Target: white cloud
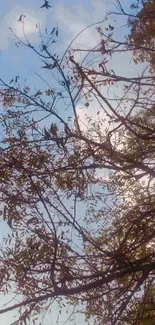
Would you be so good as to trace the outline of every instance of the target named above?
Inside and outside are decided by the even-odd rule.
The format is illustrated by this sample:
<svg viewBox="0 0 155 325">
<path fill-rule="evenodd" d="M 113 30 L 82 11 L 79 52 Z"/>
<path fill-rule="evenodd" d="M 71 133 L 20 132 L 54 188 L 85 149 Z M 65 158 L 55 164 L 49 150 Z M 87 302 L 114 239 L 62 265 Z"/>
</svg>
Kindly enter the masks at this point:
<svg viewBox="0 0 155 325">
<path fill-rule="evenodd" d="M 98 21 L 103 19 L 105 15 L 105 13 L 107 9 L 103 4 L 103 3 L 99 1 L 95 1 L 94 5 L 94 1 L 90 0 L 90 5 L 87 9 L 83 6 L 77 5 L 79 6 L 75 5 L 72 7 L 67 7 L 63 4 L 60 3 L 56 8 L 54 15 L 54 18 L 58 25 L 61 30 L 66 33 L 71 40 L 84 28 L 91 24 L 95 23 Z M 89 38 L 91 35 L 91 40 L 90 47 L 92 44 L 92 42 L 96 43 L 96 40 L 93 40 L 93 36 L 90 31 L 89 34 Z M 86 33 L 88 36 L 88 31 Z"/>
<path fill-rule="evenodd" d="M 39 24 L 41 28 L 42 29 L 44 25 L 46 16 L 44 12 L 40 12 L 40 10 L 34 10 L 29 8 L 25 8 L 21 6 L 15 6 L 15 7 L 11 9 L 9 13 L 5 16 L 4 17 L 0 24 L 0 50 L 7 49 L 11 40 L 15 38 L 14 37 L 10 30 L 10 27 L 16 35 L 23 40 L 24 36 L 24 32 L 27 37 L 28 37 L 30 41 L 36 42 L 39 38 L 37 36 L 38 31 L 37 30 L 36 25 Z M 19 18 L 22 14 L 23 15 L 25 16 L 24 20 L 24 24 L 21 23 L 23 22 L 19 22 Z"/>
<path fill-rule="evenodd" d="M 90 0 L 89 8 L 87 8 L 83 5 L 75 5 L 72 7 L 68 7 L 61 3 L 57 6 L 53 16 L 52 17 L 52 21 L 54 17 L 54 19 L 63 36 L 63 41 L 65 45 L 69 45 L 73 40 L 76 37 L 75 41 L 72 44 L 72 48 L 76 49 L 78 48 L 91 49 L 96 46 L 99 41 L 99 36 L 95 28 L 97 26 L 93 26 L 90 28 L 86 29 L 86 27 L 91 25 L 91 24 L 95 23 L 104 19 L 107 8 L 103 2 Z M 83 54 L 78 52 L 76 55 L 76 59 L 80 59 Z M 62 49 L 62 45 L 61 43 L 61 51 Z"/>
<path fill-rule="evenodd" d="M 98 142 L 105 141 L 106 139 L 105 137 L 106 131 L 109 127 L 108 118 L 105 117 L 105 112 L 101 110 L 101 108 L 98 102 L 94 99 L 92 103 L 91 102 L 89 108 L 84 107 L 82 104 L 77 106 L 76 109 L 77 114 L 80 127 L 81 130 L 89 136 L 89 137 Z M 109 178 L 108 171 L 104 168 L 101 165 L 101 168 L 97 169 L 96 172 L 96 180 L 98 179 L 99 182 L 107 182 Z M 97 125 L 100 119 L 100 122 L 102 119 L 102 125 L 100 130 L 102 135 L 100 136 L 94 126 L 93 127 L 94 123 Z M 98 112 L 100 112 L 99 114 L 98 116 Z"/>
<path fill-rule="evenodd" d="M 100 121 L 102 120 L 103 121 L 102 126 L 102 132 L 104 133 L 106 128 L 110 127 L 109 126 L 108 122 L 108 118 L 105 117 L 105 112 L 101 110 L 101 108 L 98 102 L 94 99 L 92 104 L 91 102 L 88 108 L 86 108 L 82 105 L 78 105 L 76 108 L 77 113 L 81 130 L 85 131 L 89 131 L 88 130 L 92 123 L 97 123 L 100 119 Z M 91 134 L 93 138 L 93 133 L 91 133 Z M 95 131 L 95 133 L 94 136 L 96 133 Z M 98 113 L 99 111 L 99 115 Z M 91 119 L 91 121 L 89 120 Z M 90 121 L 90 124 L 89 122 Z"/>
</svg>

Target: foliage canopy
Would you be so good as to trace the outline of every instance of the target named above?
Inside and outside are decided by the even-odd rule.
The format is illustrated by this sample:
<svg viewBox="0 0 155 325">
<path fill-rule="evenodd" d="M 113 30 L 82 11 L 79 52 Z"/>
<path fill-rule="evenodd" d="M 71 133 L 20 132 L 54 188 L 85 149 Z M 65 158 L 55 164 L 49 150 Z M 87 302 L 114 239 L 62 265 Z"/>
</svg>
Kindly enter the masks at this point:
<svg viewBox="0 0 155 325">
<path fill-rule="evenodd" d="M 118 0 L 119 14 L 127 17 L 131 31 L 130 36 L 122 40 L 116 39 L 115 27 L 105 21 L 95 28 L 98 42 L 95 48 L 87 51 L 80 48 L 69 47 L 62 57 L 54 52 L 54 44 L 58 38 L 58 30 L 55 28 L 47 34 L 38 47 L 31 44 L 27 38 L 23 41 L 17 39 L 18 45 L 22 44 L 34 52 L 43 62 L 42 68 L 46 71 L 47 77 L 41 89 L 36 89 L 17 76 L 8 83 L 1 79 L 1 102 L 3 107 L 0 118 L 2 128 L 0 170 L 3 218 L 11 230 L 4 240 L 0 255 L 0 289 L 2 293 L 12 293 L 20 301 L 1 309 L 0 314 L 17 308 L 20 315 L 15 323 L 19 325 L 39 322 L 39 315 L 49 310 L 56 298 L 61 310 L 63 304 L 74 306 L 79 303 L 83 306 L 87 322 L 92 321 L 96 324 L 120 325 L 145 324 L 151 325 L 155 317 L 155 285 L 154 281 L 155 271 L 155 198 L 154 194 L 155 184 L 154 179 L 155 175 L 154 160 L 155 155 L 154 46 L 154 1 L 142 1 L 143 8 L 136 13 L 127 14 Z M 114 63 L 116 57 L 120 63 L 124 58 L 130 62 L 131 72 L 118 70 Z M 138 65 L 137 54 L 145 64 L 135 67 L 134 59 Z M 132 6 L 132 10 L 138 11 L 137 5 Z M 83 59 L 77 59 L 79 51 Z M 80 115 L 86 113 L 82 122 Z M 144 43 L 139 43 L 140 36 Z"/>
</svg>

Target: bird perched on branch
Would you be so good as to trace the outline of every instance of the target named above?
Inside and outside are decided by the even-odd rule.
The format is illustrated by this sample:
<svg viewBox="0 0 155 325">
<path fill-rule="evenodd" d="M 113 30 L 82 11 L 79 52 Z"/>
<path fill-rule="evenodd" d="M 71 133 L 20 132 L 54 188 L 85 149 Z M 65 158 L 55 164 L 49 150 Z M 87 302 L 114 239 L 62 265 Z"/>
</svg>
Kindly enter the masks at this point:
<svg viewBox="0 0 155 325">
<path fill-rule="evenodd" d="M 44 3 L 40 8 L 47 8 L 45 9 L 53 8 L 49 5 L 49 1 L 45 0 Z"/>
</svg>

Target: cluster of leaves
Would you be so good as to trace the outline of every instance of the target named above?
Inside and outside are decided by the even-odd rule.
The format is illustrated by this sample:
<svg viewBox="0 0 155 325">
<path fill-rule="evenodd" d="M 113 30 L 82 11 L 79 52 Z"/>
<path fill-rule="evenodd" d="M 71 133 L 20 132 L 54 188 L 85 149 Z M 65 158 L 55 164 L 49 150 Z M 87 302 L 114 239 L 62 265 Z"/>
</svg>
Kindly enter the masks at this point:
<svg viewBox="0 0 155 325">
<path fill-rule="evenodd" d="M 155 4 L 154 0 L 151 0 L 147 1 L 140 1 L 139 6 L 140 8 L 139 13 L 130 17 L 128 22 L 131 27 L 131 33 L 129 37 L 130 42 L 135 46 L 135 62 L 149 62 L 151 68 L 153 72 L 155 68 Z"/>
</svg>

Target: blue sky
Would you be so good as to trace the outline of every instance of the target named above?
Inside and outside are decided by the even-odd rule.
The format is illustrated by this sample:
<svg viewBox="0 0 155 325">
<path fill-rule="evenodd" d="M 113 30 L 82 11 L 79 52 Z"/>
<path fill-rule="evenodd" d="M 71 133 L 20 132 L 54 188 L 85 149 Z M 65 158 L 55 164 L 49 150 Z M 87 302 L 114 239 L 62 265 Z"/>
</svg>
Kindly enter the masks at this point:
<svg viewBox="0 0 155 325">
<path fill-rule="evenodd" d="M 42 82 L 40 85 L 40 80 L 35 77 L 35 72 L 44 73 L 40 68 L 42 66 L 42 62 L 28 49 L 16 47 L 9 27 L 12 27 L 19 37 L 23 38 L 22 29 L 21 25 L 18 21 L 20 15 L 23 14 L 26 16 L 25 21 L 25 31 L 30 40 L 37 45 L 39 42 L 39 38 L 37 35 L 36 24 L 40 24 L 42 31 L 46 28 L 50 30 L 56 26 L 60 29 L 61 41 L 57 46 L 58 51 L 63 53 L 64 50 L 71 40 L 85 27 L 90 24 L 103 19 L 106 11 L 114 8 L 112 4 L 115 1 L 101 0 L 71 0 L 57 1 L 49 0 L 50 4 L 54 7 L 49 10 L 39 8 L 43 4 L 43 0 L 6 0 L 1 2 L 0 21 L 0 77 L 4 78 L 4 80 L 9 81 L 17 75 L 21 75 L 23 78 L 27 78 L 32 85 L 36 84 L 40 89 L 42 86 Z M 96 34 L 94 30 L 89 30 L 83 35 L 78 38 L 78 44 L 92 48 L 93 44 L 96 45 Z M 0 316 L 0 325 L 9 325 L 11 314 Z M 84 318 L 80 315 L 77 316 L 76 324 L 85 325 Z M 53 325 L 55 324 L 57 313 L 56 306 L 53 309 Z M 6 228 L 0 223 L 1 228 L 0 239 L 5 234 Z M 44 324 L 48 325 L 52 325 L 51 319 L 48 318 Z M 121 28 L 117 32 L 121 35 L 125 30 Z M 124 5 L 130 4 L 128 0 L 123 0 Z M 119 25 L 123 27 L 123 22 L 120 18 Z M 65 316 L 62 312 L 62 320 L 65 321 Z M 83 113 L 80 113 L 84 121 Z M 63 324 L 63 322 L 59 321 L 59 325 Z M 68 322 L 67 324 L 73 324 L 73 322 Z"/>
<path fill-rule="evenodd" d="M 88 25 L 104 18 L 105 12 L 111 8 L 115 9 L 111 1 L 92 0 L 76 1 L 67 0 L 61 1 L 57 1 L 51 0 L 50 3 L 54 6 L 50 10 L 40 9 L 40 7 L 44 0 L 23 0 L 19 1 L 15 0 L 7 0 L 2 2 L 0 15 L 1 15 L 0 29 L 1 33 L 0 42 L 0 47 L 1 53 L 0 58 L 1 76 L 10 77 L 19 72 L 27 77 L 31 77 L 36 69 L 38 68 L 36 58 L 29 51 L 29 57 L 32 60 L 27 60 L 28 56 L 27 51 L 16 48 L 10 31 L 8 27 L 12 27 L 15 32 L 22 38 L 23 37 L 22 26 L 18 21 L 20 14 L 25 14 L 25 31 L 29 38 L 33 42 L 37 44 L 39 41 L 35 25 L 40 22 L 41 30 L 43 30 L 47 27 L 50 31 L 55 26 L 59 27 L 62 41 L 59 45 L 62 52 L 65 47 L 79 31 Z M 96 40 L 92 35 L 91 31 L 87 31 L 82 40 L 80 36 L 79 42 L 87 45 L 91 47 Z M 124 3 L 128 3 L 125 0 Z"/>
</svg>

